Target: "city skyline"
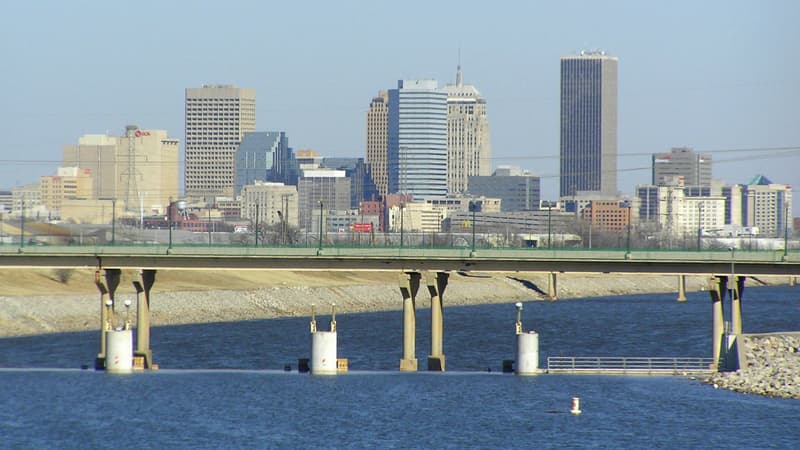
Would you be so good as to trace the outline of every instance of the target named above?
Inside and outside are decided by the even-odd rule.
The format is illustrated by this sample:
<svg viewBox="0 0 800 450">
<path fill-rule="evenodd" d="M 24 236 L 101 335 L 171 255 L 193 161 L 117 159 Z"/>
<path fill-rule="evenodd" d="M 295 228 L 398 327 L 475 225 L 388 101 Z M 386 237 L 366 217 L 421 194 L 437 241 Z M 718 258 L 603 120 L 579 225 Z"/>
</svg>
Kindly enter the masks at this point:
<svg viewBox="0 0 800 450">
<path fill-rule="evenodd" d="M 30 5 L 14 4 L 0 21 L 3 44 L 0 53 L 8 68 L 0 78 L 11 87 L 0 118 L 7 132 L 0 134 L 0 188 L 13 188 L 52 173 L 59 164 L 60 149 L 85 134 L 120 133 L 128 123 L 165 131 L 179 139 L 183 150 L 183 92 L 188 87 L 219 83 L 254 89 L 258 94 L 258 131 L 285 130 L 295 149 L 315 148 L 321 155 L 365 157 L 365 116 L 370 98 L 399 78 L 437 78 L 442 85 L 452 83 L 459 47 L 465 76 L 486 97 L 492 124 L 492 167 L 513 164 L 540 176 L 545 200 L 558 197 L 558 58 L 597 47 L 623 60 L 619 70 L 618 189 L 631 195 L 636 185 L 649 183 L 651 155 L 684 145 L 714 156 L 714 178 L 741 184 L 761 173 L 778 183 L 800 185 L 795 169 L 800 162 L 800 130 L 795 125 L 800 107 L 800 63 L 788 56 L 800 33 L 794 26 L 800 7 L 792 2 L 643 5 L 627 1 L 610 6 L 585 3 L 539 7 L 516 4 L 513 12 L 476 3 L 473 10 L 434 4 L 426 17 L 416 17 L 412 10 L 355 2 L 309 6 L 239 4 L 253 14 L 229 16 L 201 2 L 191 10 L 172 5 L 141 4 L 137 23 L 144 31 L 168 20 L 172 26 L 162 33 L 138 33 L 115 26 L 127 11 L 95 1 L 77 5 L 52 4 L 44 15 Z M 453 38 L 446 26 L 432 27 L 436 13 L 464 21 L 479 14 L 484 23 L 482 36 Z M 396 32 L 412 17 L 427 26 L 416 36 Z M 219 18 L 221 31 L 205 34 L 193 24 Z M 266 12 L 286 18 L 272 27 L 255 27 Z M 265 64 L 245 55 L 253 52 L 272 55 Z M 390 10 L 399 20 L 375 21 Z M 44 28 L 61 39 L 37 38 Z"/>
</svg>

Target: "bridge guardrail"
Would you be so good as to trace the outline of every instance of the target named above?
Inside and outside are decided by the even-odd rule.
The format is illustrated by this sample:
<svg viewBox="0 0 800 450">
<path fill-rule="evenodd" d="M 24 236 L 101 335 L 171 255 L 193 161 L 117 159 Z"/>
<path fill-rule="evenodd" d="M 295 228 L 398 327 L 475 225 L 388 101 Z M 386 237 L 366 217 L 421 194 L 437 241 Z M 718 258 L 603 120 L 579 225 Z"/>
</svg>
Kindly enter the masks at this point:
<svg viewBox="0 0 800 450">
<path fill-rule="evenodd" d="M 594 373 L 647 374 L 676 374 L 706 372 L 712 372 L 713 358 L 687 357 L 547 357 L 547 370 L 551 373 Z"/>
</svg>

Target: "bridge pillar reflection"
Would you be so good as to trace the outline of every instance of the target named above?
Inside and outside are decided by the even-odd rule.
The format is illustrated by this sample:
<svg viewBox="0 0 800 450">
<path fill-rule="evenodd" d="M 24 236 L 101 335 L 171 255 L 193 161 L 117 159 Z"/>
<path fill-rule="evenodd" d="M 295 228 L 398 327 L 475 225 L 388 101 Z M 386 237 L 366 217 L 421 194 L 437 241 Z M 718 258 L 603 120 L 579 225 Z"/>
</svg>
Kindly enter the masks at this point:
<svg viewBox="0 0 800 450">
<path fill-rule="evenodd" d="M 557 272 L 550 272 L 548 275 L 548 300 L 552 300 L 554 301 L 558 299 L 557 282 Z"/>
<path fill-rule="evenodd" d="M 426 272 L 426 282 L 431 298 L 431 353 L 428 357 L 428 371 L 445 371 L 445 356 L 443 352 L 443 313 L 442 298 L 448 282 L 449 277 L 449 273 L 445 272 Z"/>
<path fill-rule="evenodd" d="M 678 275 L 678 295 L 677 302 L 687 302 L 686 293 L 686 275 Z"/>
<path fill-rule="evenodd" d="M 145 269 L 140 272 L 141 283 L 134 282 L 137 292 L 137 324 L 136 329 L 137 343 L 134 355 L 143 358 L 144 368 L 149 369 L 153 367 L 152 354 L 150 347 L 150 295 L 151 289 L 155 281 L 156 270 L 150 269 Z M 140 292 L 145 295 L 139 296 Z"/>
<path fill-rule="evenodd" d="M 401 293 L 403 297 L 403 357 L 400 362 L 400 371 L 414 371 L 418 370 L 418 363 L 415 353 L 415 342 L 416 338 L 415 331 L 416 326 L 415 313 L 415 299 L 419 288 L 421 276 L 420 272 L 403 272 L 399 278 L 399 285 Z"/>
<path fill-rule="evenodd" d="M 95 277 L 94 282 L 100 293 L 101 318 L 100 329 L 100 350 L 95 360 L 95 370 L 105 370 L 106 346 L 106 335 L 107 331 L 114 321 L 114 296 L 121 278 L 121 269 L 104 269 L 102 278 L 99 269 L 95 271 Z M 107 301 L 112 302 L 110 307 L 106 305 Z"/>
</svg>

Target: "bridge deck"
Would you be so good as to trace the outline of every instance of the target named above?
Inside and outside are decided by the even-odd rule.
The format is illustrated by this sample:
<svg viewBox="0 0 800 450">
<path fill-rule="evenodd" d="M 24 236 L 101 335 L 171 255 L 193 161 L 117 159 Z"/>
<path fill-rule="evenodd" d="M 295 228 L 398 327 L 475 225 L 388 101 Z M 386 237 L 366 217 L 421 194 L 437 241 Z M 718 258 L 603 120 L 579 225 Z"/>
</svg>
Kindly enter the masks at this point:
<svg viewBox="0 0 800 450">
<path fill-rule="evenodd" d="M 179 246 L 154 245 L 150 246 L 27 246 L 23 248 L 0 246 L 0 268 L 86 268 L 109 267 L 124 269 L 251 270 L 414 271 L 542 272 L 684 274 L 724 275 L 734 272 L 738 275 L 751 276 L 783 275 L 800 276 L 800 253 L 727 251 L 668 251 L 634 250 L 629 253 L 624 250 L 527 249 L 520 248 L 482 249 L 472 253 L 469 248 L 326 247 L 321 251 L 311 247 Z"/>
</svg>

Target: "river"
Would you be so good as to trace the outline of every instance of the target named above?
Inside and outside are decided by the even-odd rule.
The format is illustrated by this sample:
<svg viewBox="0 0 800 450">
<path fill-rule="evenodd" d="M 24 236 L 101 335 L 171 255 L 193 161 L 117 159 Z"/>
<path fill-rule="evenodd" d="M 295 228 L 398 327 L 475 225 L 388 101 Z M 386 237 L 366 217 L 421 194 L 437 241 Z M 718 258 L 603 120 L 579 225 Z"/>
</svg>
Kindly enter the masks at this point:
<svg viewBox="0 0 800 450">
<path fill-rule="evenodd" d="M 796 448 L 800 439 L 800 401 L 759 397 L 718 390 L 695 379 L 680 377 L 545 375 L 524 378 L 500 373 L 502 359 L 513 359 L 515 306 L 509 304 L 445 308 L 443 336 L 448 373 L 401 373 L 397 371 L 402 351 L 402 315 L 400 311 L 337 315 L 340 357 L 349 358 L 350 373 L 325 378 L 296 373 L 298 357 L 309 357 L 308 317 L 153 328 L 151 343 L 159 371 L 118 376 L 79 368 L 91 364 L 98 347 L 98 333 L 70 333 L 0 339 L 0 448 L 20 448 L 428 448 Z M 690 293 L 688 302 L 676 303 L 674 294 L 627 296 L 524 303 L 523 324 L 539 333 L 542 366 L 548 356 L 710 356 L 711 304 L 707 293 Z M 787 287 L 747 288 L 743 302 L 744 331 L 749 333 L 800 329 L 800 289 Z M 429 310 L 417 309 L 417 355 L 423 368 L 429 347 Z M 568 413 L 572 396 L 581 397 L 581 416 Z M 327 329 L 329 316 L 317 315 L 320 329 Z"/>
</svg>

